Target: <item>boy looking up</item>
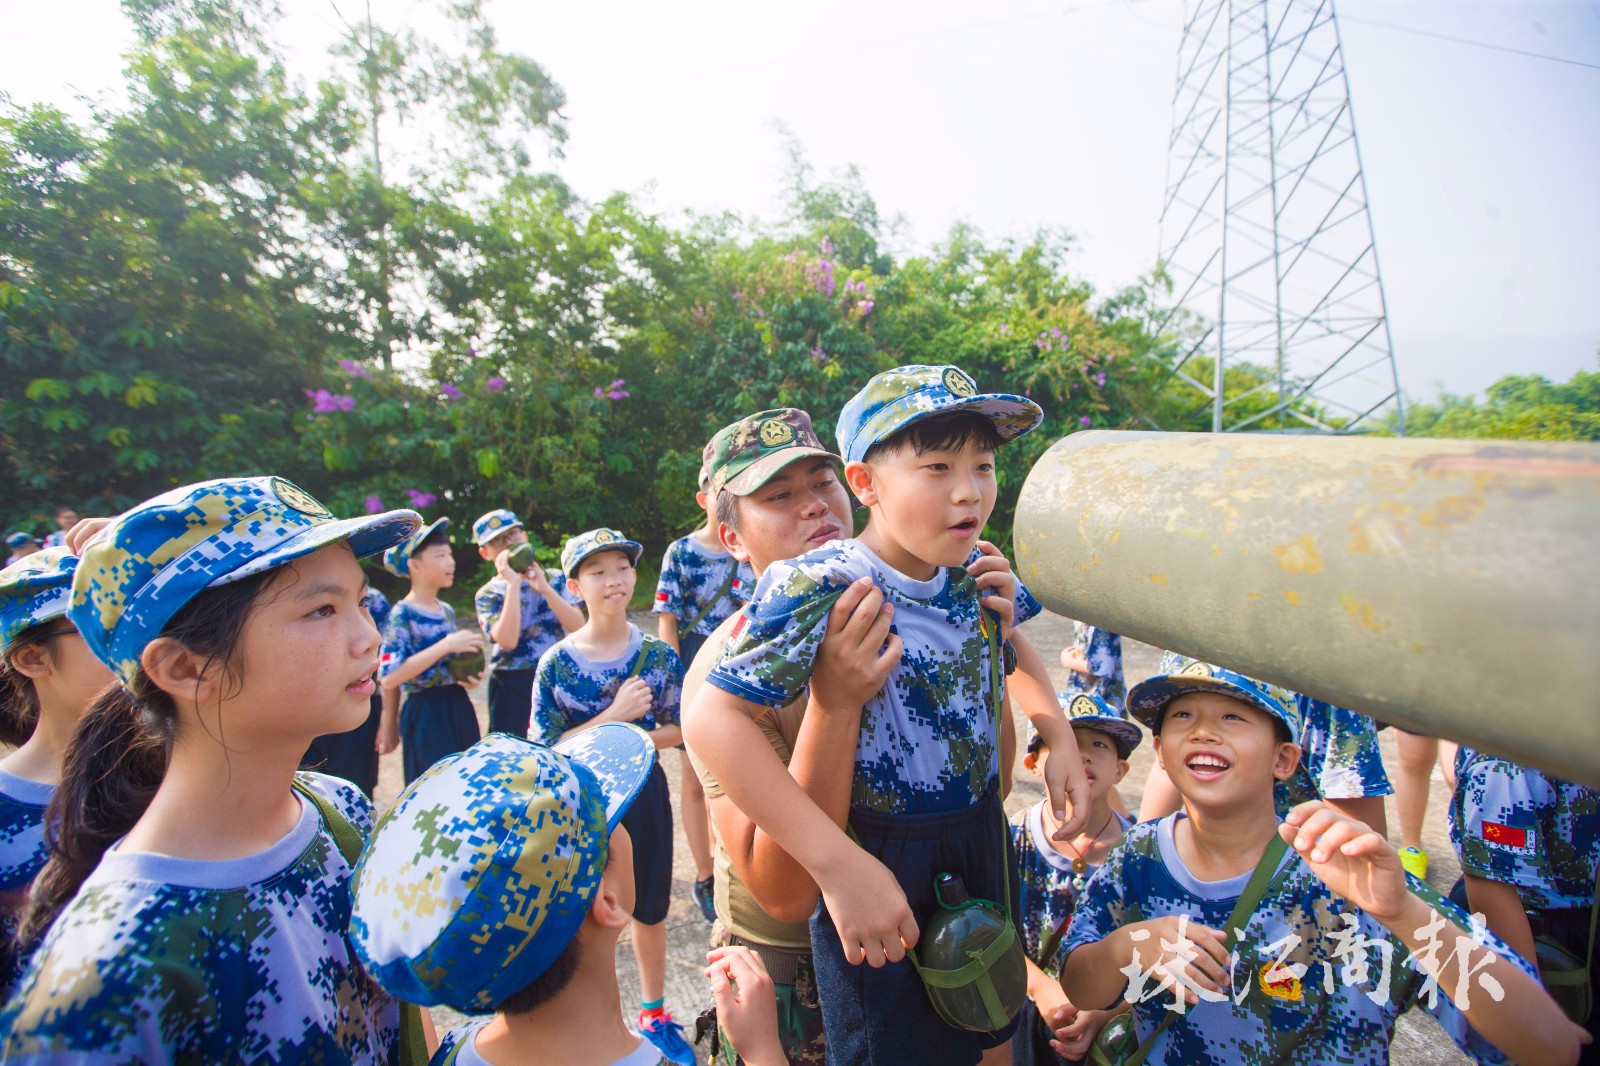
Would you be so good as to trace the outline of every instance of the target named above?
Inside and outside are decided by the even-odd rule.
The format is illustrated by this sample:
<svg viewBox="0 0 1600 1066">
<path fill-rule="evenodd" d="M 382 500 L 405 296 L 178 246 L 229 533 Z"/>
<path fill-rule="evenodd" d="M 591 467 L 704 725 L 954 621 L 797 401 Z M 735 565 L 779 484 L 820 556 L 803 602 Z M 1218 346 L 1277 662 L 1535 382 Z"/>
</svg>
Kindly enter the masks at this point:
<svg viewBox="0 0 1600 1066">
<path fill-rule="evenodd" d="M 730 555 L 718 539 L 713 497 L 707 494 L 709 443 L 702 465 L 695 500 L 707 518 L 704 524 L 668 545 L 663 558 L 654 604 L 660 638 L 677 651 L 688 670 L 708 636 L 740 607 L 754 586 L 754 575 L 749 566 Z M 680 805 L 684 829 L 695 866 L 694 898 L 707 922 L 715 921 L 709 817 L 700 781 L 685 755 L 681 758 Z"/>
<path fill-rule="evenodd" d="M 474 602 L 479 623 L 491 640 L 489 664 L 492 670 L 488 687 L 489 731 L 527 737 L 530 719 L 534 672 L 543 653 L 564 635 L 584 625 L 584 615 L 561 573 L 549 577 L 536 560 L 521 573 L 508 561 L 513 549 L 528 542 L 528 536 L 519 518 L 511 510 L 499 509 L 479 517 L 472 527 L 480 556 L 492 562 L 497 573 L 477 591 Z"/>
<path fill-rule="evenodd" d="M 689 718 L 689 742 L 733 802 L 816 880 L 824 901 L 812 920 L 812 943 L 830 1062 L 979 1062 L 987 1048 L 1003 1049 L 1015 1024 L 984 1034 L 954 1028 L 941 1020 L 904 955 L 935 905 L 933 880 L 941 871 L 959 875 L 973 897 L 1010 901 L 1006 827 L 999 799 L 999 736 L 1003 686 L 1002 641 L 1010 632 L 1017 586 L 1010 573 L 967 573 L 995 499 L 994 448 L 1036 427 L 1043 412 L 1024 397 L 979 394 L 971 379 L 954 366 L 907 366 L 877 376 L 844 408 L 838 430 L 848 483 L 872 516 L 860 538 L 823 546 L 767 569 Z M 905 649 L 883 689 L 863 707 L 848 818 L 860 849 L 784 774 L 772 774 L 773 753 L 751 718 L 793 703 L 811 676 L 830 609 L 851 583 L 865 578 L 877 586 L 894 610 L 893 627 Z M 1044 776 L 1057 811 L 1068 777 L 1082 796 L 1082 768 L 1070 730 L 1056 705 L 1032 720 L 1052 745 Z M 775 424 L 769 442 L 778 443 L 792 428 Z"/>
<path fill-rule="evenodd" d="M 455 563 L 449 540 L 448 518 L 440 518 L 382 556 L 385 567 L 398 576 L 410 578 L 409 593 L 392 607 L 383 635 L 379 676 L 385 691 L 399 689 L 403 701 L 399 710 L 398 734 L 402 744 L 404 779 L 408 785 L 442 757 L 468 748 L 481 737 L 476 715 L 467 692 L 481 680 L 481 673 L 457 683 L 446 661 L 453 654 L 481 652 L 484 640 L 476 630 L 458 629 L 453 608 L 439 599 L 438 592 L 454 583 Z M 396 727 L 386 702 L 379 740 L 380 750 L 392 750 Z"/>
<path fill-rule="evenodd" d="M 1127 987 L 1138 1040 L 1149 1043 L 1146 1062 L 1177 1064 L 1339 1064 L 1347 1066 L 1387 1063 L 1395 1019 L 1410 1006 L 1422 1004 L 1461 1048 L 1480 1062 L 1506 1062 L 1502 1052 L 1515 1046 L 1520 1064 L 1573 1063 L 1582 1031 L 1567 1022 L 1527 968 L 1494 934 L 1470 935 L 1466 915 L 1404 872 L 1394 848 L 1374 831 L 1318 800 L 1296 807 L 1281 825 L 1274 803 L 1274 782 L 1288 779 L 1298 762 L 1299 713 L 1252 679 L 1198 662 L 1180 674 L 1151 678 L 1128 693 L 1128 710 L 1154 731 L 1157 756 L 1182 797 L 1183 811 L 1133 827 L 1089 882 L 1067 933 L 1061 985 L 1079 1007 L 1110 1007 Z M 1259 904 L 1236 919 L 1231 913 L 1275 837 L 1293 845 L 1273 866 Z M 1171 988 L 1181 988 L 1184 1010 L 1171 1012 Z M 1224 925 L 1237 937 L 1228 952 Z"/>
</svg>

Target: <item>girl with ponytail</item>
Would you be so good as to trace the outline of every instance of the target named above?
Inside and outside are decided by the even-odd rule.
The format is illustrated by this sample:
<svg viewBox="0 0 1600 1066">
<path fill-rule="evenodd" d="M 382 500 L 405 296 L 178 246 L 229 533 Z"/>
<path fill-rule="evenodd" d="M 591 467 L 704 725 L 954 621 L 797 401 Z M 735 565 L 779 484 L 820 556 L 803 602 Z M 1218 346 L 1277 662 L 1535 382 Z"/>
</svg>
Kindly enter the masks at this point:
<svg viewBox="0 0 1600 1066">
<path fill-rule="evenodd" d="M 291 1061 L 391 1063 L 400 1059 L 399 1006 L 360 969 L 347 940 L 351 835 L 371 831 L 372 806 L 353 785 L 295 769 L 313 737 L 355 728 L 366 718 L 380 639 L 362 605 L 366 582 L 357 559 L 380 552 L 416 532 L 419 516 L 405 510 L 341 521 L 289 481 L 263 477 L 212 481 L 167 492 L 117 517 L 81 550 L 67 617 L 119 683 L 98 696 L 72 738 L 48 815 L 51 851 L 23 915 L 20 937 L 34 952 L 0 1018 L 0 1060 L 11 1061 Z"/>
<path fill-rule="evenodd" d="M 46 862 L 44 813 L 61 775 L 63 755 L 77 723 L 97 693 L 112 681 L 110 672 L 92 653 L 65 615 L 76 558 L 61 546 L 44 549 L 0 570 L 0 741 L 18 749 L 0 761 L 0 999 L 8 993 L 18 973 L 17 920 L 30 886 Z"/>
</svg>

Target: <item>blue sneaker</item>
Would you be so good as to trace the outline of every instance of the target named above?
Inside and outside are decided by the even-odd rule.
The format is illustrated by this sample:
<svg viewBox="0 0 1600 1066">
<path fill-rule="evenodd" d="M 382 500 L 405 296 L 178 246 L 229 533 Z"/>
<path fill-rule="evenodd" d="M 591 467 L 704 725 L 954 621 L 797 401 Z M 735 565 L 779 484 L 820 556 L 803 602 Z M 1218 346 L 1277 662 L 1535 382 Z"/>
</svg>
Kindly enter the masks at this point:
<svg viewBox="0 0 1600 1066">
<path fill-rule="evenodd" d="M 640 1034 L 647 1040 L 669 1061 L 686 1066 L 696 1066 L 698 1060 L 694 1050 L 684 1037 L 682 1026 L 674 1021 L 670 1013 L 663 1012 L 647 1019 L 641 1011 L 639 1023 Z"/>
<path fill-rule="evenodd" d="M 695 881 L 693 885 L 693 896 L 700 909 L 705 920 L 709 924 L 714 924 L 716 917 L 714 902 L 714 877 L 708 877 L 702 880 Z"/>
</svg>

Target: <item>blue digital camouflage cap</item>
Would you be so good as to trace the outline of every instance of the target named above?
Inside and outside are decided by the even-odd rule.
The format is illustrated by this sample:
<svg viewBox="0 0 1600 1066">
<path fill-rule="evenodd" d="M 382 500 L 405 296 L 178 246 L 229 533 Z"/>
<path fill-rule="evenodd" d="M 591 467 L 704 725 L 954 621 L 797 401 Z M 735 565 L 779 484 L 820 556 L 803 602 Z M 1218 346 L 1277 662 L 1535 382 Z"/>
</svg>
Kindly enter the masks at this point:
<svg viewBox="0 0 1600 1066">
<path fill-rule="evenodd" d="M 473 524 L 472 528 L 475 541 L 478 547 L 484 547 L 491 541 L 512 529 L 521 527 L 522 523 L 514 513 L 507 509 L 497 509 L 480 516 Z"/>
<path fill-rule="evenodd" d="M 19 549 L 40 543 L 33 535 L 22 531 L 18 531 L 8 534 L 5 540 L 6 547 L 13 549 Z"/>
<path fill-rule="evenodd" d="M 72 578 L 79 560 L 64 547 L 52 547 L 32 554 L 0 570 L 0 658 L 9 653 L 14 640 L 26 630 L 49 621 L 65 616 L 70 600 Z"/>
<path fill-rule="evenodd" d="M 1155 733 L 1159 733 L 1161 718 L 1167 706 L 1179 696 L 1198 691 L 1216 692 L 1248 703 L 1285 723 L 1292 742 L 1299 744 L 1301 720 L 1297 705 L 1282 702 L 1267 685 L 1241 674 L 1200 661 L 1192 661 L 1177 673 L 1155 676 L 1137 685 L 1128 693 L 1126 704 L 1131 714 Z"/>
<path fill-rule="evenodd" d="M 85 546 L 75 572 L 68 615 L 92 651 L 125 683 L 131 682 L 144 647 L 160 633 L 170 619 L 198 593 L 285 564 L 335 542 L 348 541 L 357 558 L 375 554 L 410 535 L 421 522 L 415 511 L 399 510 L 351 519 L 338 520 L 314 497 L 281 477 L 224 478 L 174 489 L 143 502 L 112 520 Z"/>
<path fill-rule="evenodd" d="M 443 1004 L 464 1012 L 488 1012 L 538 978 L 569 945 L 589 911 L 605 870 L 609 837 L 647 780 L 657 755 L 648 734 L 628 723 L 605 723 L 551 747 L 505 734 L 492 734 L 465 751 L 443 759 L 410 785 L 378 824 L 353 876 L 350 934 L 358 958 L 381 986 L 400 1000 L 430 1006 Z"/>
<path fill-rule="evenodd" d="M 409 559 L 424 541 L 437 530 L 449 528 L 449 518 L 442 517 L 417 529 L 411 536 L 392 546 L 383 554 L 382 561 L 384 568 L 394 575 L 404 577 L 409 576 Z"/>
<path fill-rule="evenodd" d="M 1043 419 L 1042 409 L 1029 398 L 1006 394 L 981 394 L 967 373 L 952 365 L 907 365 L 874 376 L 843 408 L 836 427 L 840 452 L 848 463 L 863 460 L 869 448 L 917 421 L 939 414 L 970 410 L 991 419 L 1002 441 L 1010 441 L 1036 428 Z"/>
<path fill-rule="evenodd" d="M 1060 699 L 1069 724 L 1074 728 L 1088 728 L 1109 735 L 1116 744 L 1120 760 L 1126 760 L 1142 741 L 1142 734 L 1138 727 L 1115 707 L 1103 698 L 1085 693 L 1062 693 Z"/>
<path fill-rule="evenodd" d="M 619 531 L 608 528 L 600 528 L 574 536 L 566 541 L 561 553 L 560 560 L 563 573 L 570 580 L 574 578 L 578 568 L 584 560 L 600 551 L 615 550 L 624 551 L 636 566 L 643 550 L 639 543 L 628 539 Z"/>
</svg>

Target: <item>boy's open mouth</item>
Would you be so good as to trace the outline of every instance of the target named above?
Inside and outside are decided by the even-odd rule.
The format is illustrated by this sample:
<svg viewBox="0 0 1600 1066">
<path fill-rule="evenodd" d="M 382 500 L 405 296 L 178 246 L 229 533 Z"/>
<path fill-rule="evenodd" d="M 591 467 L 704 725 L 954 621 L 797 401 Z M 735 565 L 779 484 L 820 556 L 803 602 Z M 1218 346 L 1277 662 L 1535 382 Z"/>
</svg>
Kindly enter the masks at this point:
<svg viewBox="0 0 1600 1066">
<path fill-rule="evenodd" d="M 949 527 L 950 531 L 958 537 L 974 536 L 980 527 L 976 518 L 969 517 L 958 522 Z"/>
<path fill-rule="evenodd" d="M 1230 769 L 1231 765 L 1225 758 L 1213 752 L 1197 752 L 1186 757 L 1184 765 L 1192 775 L 1202 780 L 1214 780 Z"/>
</svg>

